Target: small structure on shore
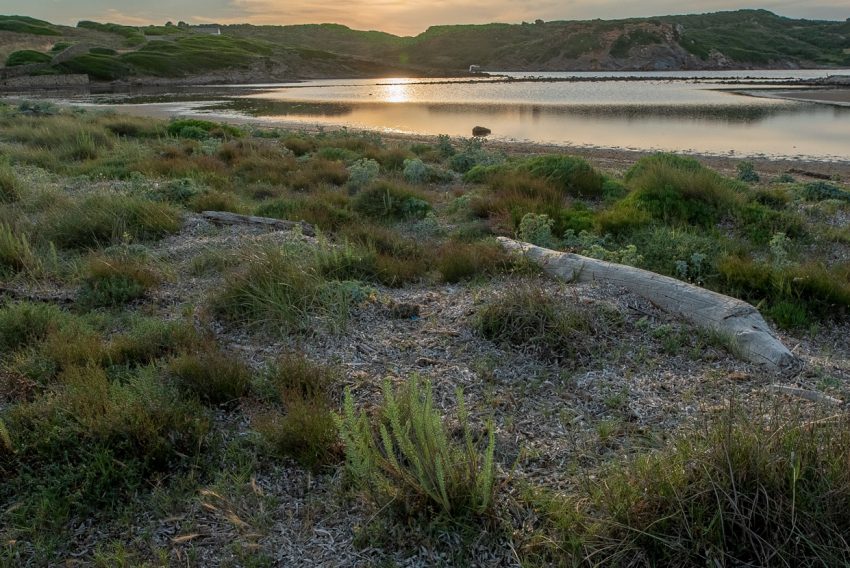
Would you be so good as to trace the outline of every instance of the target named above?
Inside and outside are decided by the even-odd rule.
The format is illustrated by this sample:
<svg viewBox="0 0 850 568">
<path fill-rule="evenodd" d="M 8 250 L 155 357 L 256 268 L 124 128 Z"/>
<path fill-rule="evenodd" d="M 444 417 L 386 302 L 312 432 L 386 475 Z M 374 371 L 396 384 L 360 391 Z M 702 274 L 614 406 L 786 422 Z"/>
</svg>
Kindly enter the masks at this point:
<svg viewBox="0 0 850 568">
<path fill-rule="evenodd" d="M 220 36 L 221 32 L 220 27 L 216 25 L 197 25 L 192 28 L 194 32 L 204 34 Z"/>
<path fill-rule="evenodd" d="M 469 73 L 480 73 L 481 71 L 481 67 L 478 65 L 470 65 L 469 69 Z"/>
</svg>

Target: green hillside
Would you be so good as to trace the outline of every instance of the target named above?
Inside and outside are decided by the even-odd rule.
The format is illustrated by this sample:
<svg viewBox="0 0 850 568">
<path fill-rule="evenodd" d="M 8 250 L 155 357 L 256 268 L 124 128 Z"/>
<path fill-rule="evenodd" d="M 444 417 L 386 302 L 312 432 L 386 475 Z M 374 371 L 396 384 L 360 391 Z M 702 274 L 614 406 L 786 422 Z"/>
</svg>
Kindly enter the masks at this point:
<svg viewBox="0 0 850 568">
<path fill-rule="evenodd" d="M 385 74 L 433 75 L 463 73 L 472 63 L 490 70 L 556 71 L 561 70 L 656 70 L 833 67 L 850 66 L 850 21 L 820 21 L 788 19 L 764 10 L 741 10 L 730 12 L 617 20 L 567 21 L 503 24 L 434 26 L 415 37 L 401 37 L 378 31 L 359 31 L 337 24 L 274 26 L 235 25 L 215 26 L 221 35 L 210 34 L 208 28 L 186 24 L 139 27 L 81 20 L 75 29 L 21 16 L 0 16 L 0 59 L 8 66 L 30 65 L 32 74 L 83 73 L 98 81 L 125 80 L 148 77 L 187 80 L 203 75 L 205 81 L 232 82 L 236 81 L 351 76 L 379 76 Z M 52 46 L 45 46 L 46 35 L 55 40 Z"/>
</svg>

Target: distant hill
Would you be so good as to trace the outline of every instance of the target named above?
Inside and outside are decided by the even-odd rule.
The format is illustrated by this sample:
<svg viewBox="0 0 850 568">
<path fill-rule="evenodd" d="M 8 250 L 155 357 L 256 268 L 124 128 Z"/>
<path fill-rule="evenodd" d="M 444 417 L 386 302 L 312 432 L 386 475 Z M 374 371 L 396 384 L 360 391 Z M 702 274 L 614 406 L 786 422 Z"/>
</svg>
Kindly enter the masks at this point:
<svg viewBox="0 0 850 568">
<path fill-rule="evenodd" d="M 420 75 L 459 74 L 475 63 L 487 70 L 556 71 L 561 70 L 661 70 L 831 67 L 850 66 L 850 21 L 822 21 L 789 19 L 764 10 L 740 10 L 705 14 L 617 20 L 567 21 L 503 24 L 436 26 L 415 37 L 401 37 L 377 31 L 358 31 L 336 24 L 280 26 L 229 25 L 137 27 L 85 21 L 72 28 L 21 16 L 0 16 L 0 60 L 31 74 L 85 73 L 97 81 L 155 78 L 167 80 L 229 82 L 323 77 L 372 76 L 403 73 Z"/>
</svg>

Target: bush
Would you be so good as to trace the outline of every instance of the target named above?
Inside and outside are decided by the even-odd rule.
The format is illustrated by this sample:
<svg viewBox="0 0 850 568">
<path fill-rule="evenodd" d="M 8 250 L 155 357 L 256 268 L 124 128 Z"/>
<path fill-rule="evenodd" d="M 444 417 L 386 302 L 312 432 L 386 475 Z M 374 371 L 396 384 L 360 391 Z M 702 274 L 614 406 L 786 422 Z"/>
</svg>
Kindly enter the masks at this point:
<svg viewBox="0 0 850 568">
<path fill-rule="evenodd" d="M 136 318 L 130 321 L 129 330 L 113 336 L 106 347 L 106 360 L 113 365 L 143 366 L 151 364 L 159 359 L 182 351 L 186 352 L 201 346 L 202 342 L 201 338 L 192 325 L 184 322 L 173 322 L 165 321 L 154 318 Z"/>
<path fill-rule="evenodd" d="M 251 383 L 251 373 L 249 368 L 233 354 L 225 353 L 209 344 L 199 349 L 182 354 L 169 362 L 169 370 L 181 387 L 196 395 L 205 402 L 212 404 L 220 404 L 232 402 L 244 396 L 249 392 Z"/>
<path fill-rule="evenodd" d="M 403 176 L 408 183 L 415 184 L 423 184 L 430 180 L 430 171 L 428 166 L 418 158 L 416 159 L 405 159 L 403 167 Z"/>
<path fill-rule="evenodd" d="M 190 209 L 196 212 L 211 211 L 221 211 L 238 213 L 243 210 L 237 198 L 233 193 L 212 190 L 200 193 L 194 196 L 190 199 L 188 204 Z"/>
<path fill-rule="evenodd" d="M 430 205 L 424 195 L 411 189 L 385 182 L 379 182 L 359 193 L 356 197 L 353 204 L 354 210 L 362 215 L 373 219 L 396 220 L 415 218 L 419 219 L 424 218 L 430 209 Z"/>
<path fill-rule="evenodd" d="M 157 203 L 129 195 L 115 194 L 98 194 L 75 199 L 67 205 L 50 211 L 39 226 L 46 239 L 61 247 L 83 249 L 119 243 L 129 238 L 133 240 L 154 240 L 179 231 L 182 216 L 176 208 L 163 203 Z"/>
<path fill-rule="evenodd" d="M 359 191 L 369 185 L 378 175 L 380 171 L 380 165 L 375 160 L 367 159 L 359 159 L 348 167 L 349 176 L 348 181 L 349 188 L 354 191 Z"/>
<path fill-rule="evenodd" d="M 461 391 L 457 391 L 457 416 L 463 436 L 463 442 L 452 441 L 448 426 L 434 407 L 431 385 L 414 377 L 398 391 L 385 382 L 381 409 L 376 420 L 370 420 L 364 412 L 357 414 L 350 390 L 346 391 L 344 411 L 339 421 L 340 434 L 345 447 L 347 471 L 356 485 L 365 491 L 379 509 L 393 507 L 404 518 L 411 516 L 432 517 L 465 520 L 485 515 L 493 506 L 495 487 L 495 440 L 493 424 L 488 425 L 486 440 L 475 441 Z"/>
<path fill-rule="evenodd" d="M 527 159 L 518 165 L 518 169 L 527 171 L 532 175 L 546 180 L 568 195 L 579 197 L 601 197 L 603 193 L 603 186 L 604 178 L 582 158 L 572 156 L 554 155 L 547 155 Z"/>
<path fill-rule="evenodd" d="M 746 161 L 742 161 L 737 166 L 737 180 L 749 183 L 755 183 L 760 181 L 760 177 L 756 171 L 752 162 Z"/>
<path fill-rule="evenodd" d="M 669 224 L 690 224 L 708 226 L 716 224 L 720 218 L 734 210 L 742 201 L 743 190 L 739 185 L 702 166 L 698 161 L 670 154 L 658 154 L 642 158 L 627 172 L 625 179 L 633 190 L 625 201 L 655 218 Z"/>
<path fill-rule="evenodd" d="M 296 156 L 302 156 L 308 154 L 316 150 L 316 143 L 311 139 L 298 136 L 291 136 L 283 140 L 283 145 Z"/>
<path fill-rule="evenodd" d="M 10 53 L 7 58 L 5 64 L 8 67 L 35 64 L 48 64 L 52 61 L 52 57 L 48 54 L 32 50 L 21 50 Z"/>
<path fill-rule="evenodd" d="M 134 255 L 128 252 L 123 252 L 116 254 L 99 254 L 90 259 L 87 265 L 83 282 L 77 296 L 77 304 L 84 309 L 121 306 L 144 297 L 148 291 L 159 284 L 159 276 L 148 264 L 147 259 L 143 256 Z"/>
<path fill-rule="evenodd" d="M 478 334 L 493 342 L 522 349 L 546 358 L 566 362 L 588 357 L 600 348 L 598 337 L 606 337 L 605 331 L 619 320 L 618 315 L 599 306 L 593 307 L 573 305 L 560 301 L 545 291 L 539 285 L 521 284 L 491 298 L 478 311 L 473 324 Z"/>
<path fill-rule="evenodd" d="M 553 248 L 557 245 L 552 233 L 552 228 L 554 224 L 554 220 L 550 219 L 547 215 L 536 215 L 532 213 L 525 214 L 520 222 L 519 231 L 519 238 L 523 241 L 542 247 Z"/>
</svg>

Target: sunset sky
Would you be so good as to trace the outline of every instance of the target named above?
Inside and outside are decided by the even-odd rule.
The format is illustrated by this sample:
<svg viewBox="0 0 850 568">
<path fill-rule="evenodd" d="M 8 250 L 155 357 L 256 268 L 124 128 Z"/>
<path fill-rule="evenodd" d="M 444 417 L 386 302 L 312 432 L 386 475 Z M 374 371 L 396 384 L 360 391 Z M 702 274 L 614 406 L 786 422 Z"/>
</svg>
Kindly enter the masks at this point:
<svg viewBox="0 0 850 568">
<path fill-rule="evenodd" d="M 601 18 L 608 19 L 681 13 L 684 4 L 691 13 L 735 9 L 743 7 L 768 9 L 785 16 L 815 19 L 847 19 L 850 15 L 847 0 L 751 0 L 743 6 L 740 1 L 708 0 L 686 5 L 677 0 L 532 0 L 521 2 L 514 0 L 420 0 L 416 2 L 403 2 L 388 0 L 350 0 L 346 2 L 303 0 L 149 0 L 142 2 L 135 0 L 3 0 L 0 10 L 6 14 L 20 14 L 72 25 L 82 19 L 133 24 L 163 23 L 168 20 L 174 21 L 232 23 L 283 24 L 332 22 L 345 24 L 357 29 L 376 29 L 402 35 L 416 35 L 431 25 L 441 24 L 533 21 L 538 18 L 552 20 Z"/>
</svg>

